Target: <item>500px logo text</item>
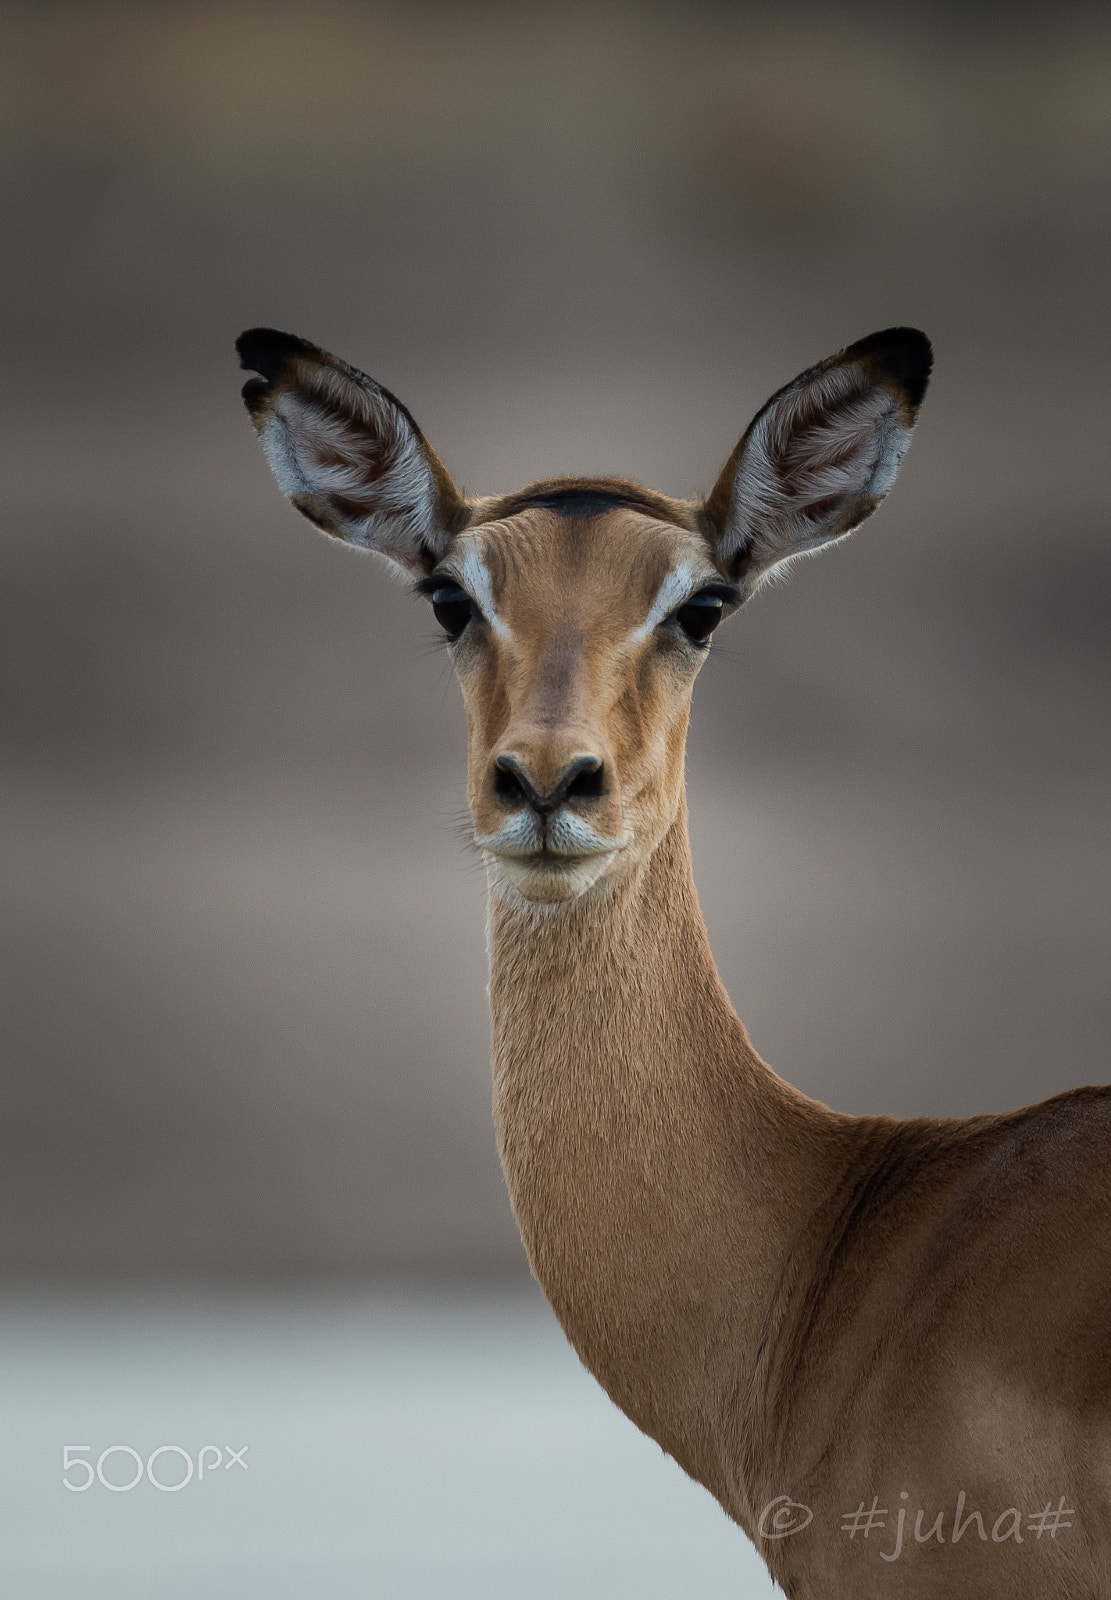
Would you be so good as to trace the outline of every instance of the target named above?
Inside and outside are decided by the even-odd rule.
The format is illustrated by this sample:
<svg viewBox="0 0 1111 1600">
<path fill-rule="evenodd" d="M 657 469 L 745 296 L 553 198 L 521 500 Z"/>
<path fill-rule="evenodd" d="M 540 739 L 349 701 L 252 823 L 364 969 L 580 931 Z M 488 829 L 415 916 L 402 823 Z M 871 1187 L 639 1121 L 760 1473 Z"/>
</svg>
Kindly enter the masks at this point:
<svg viewBox="0 0 1111 1600">
<path fill-rule="evenodd" d="M 199 1482 L 219 1471 L 226 1471 L 235 1466 L 248 1470 L 248 1464 L 244 1459 L 249 1445 L 233 1450 L 230 1446 L 202 1445 L 195 1457 L 178 1444 L 162 1444 L 152 1451 L 145 1460 L 131 1445 L 114 1443 L 101 1451 L 94 1462 L 91 1458 L 92 1445 L 68 1444 L 62 1448 L 62 1485 L 73 1493 L 84 1493 L 96 1483 L 113 1493 L 127 1493 L 145 1481 L 161 1492 L 176 1493 L 195 1479 Z"/>
</svg>

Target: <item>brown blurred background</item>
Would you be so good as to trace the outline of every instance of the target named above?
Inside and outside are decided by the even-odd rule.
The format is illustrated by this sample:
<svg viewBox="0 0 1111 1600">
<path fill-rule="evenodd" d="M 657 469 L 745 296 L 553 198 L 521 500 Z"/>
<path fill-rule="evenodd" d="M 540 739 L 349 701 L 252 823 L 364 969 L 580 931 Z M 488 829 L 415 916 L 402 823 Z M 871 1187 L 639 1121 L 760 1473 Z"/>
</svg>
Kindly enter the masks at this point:
<svg viewBox="0 0 1111 1600">
<path fill-rule="evenodd" d="M 0 212 L 4 249 L 2 610 L 4 1048 L 0 1134 L 0 1267 L 93 1270 L 524 1270 L 489 1131 L 481 871 L 456 837 L 465 773 L 462 711 L 429 617 L 374 566 L 318 537 L 280 501 L 241 409 L 232 339 L 259 322 L 302 333 L 364 367 L 405 398 L 459 481 L 481 492 L 564 471 L 622 473 L 674 494 L 705 489 L 757 405 L 799 369 L 869 330 L 909 321 L 935 339 L 937 377 L 892 502 L 864 532 L 749 608 L 715 650 L 698 688 L 689 767 L 697 872 L 720 968 L 760 1050 L 800 1087 L 846 1110 L 954 1113 L 1011 1106 L 1108 1074 L 1108 721 L 1111 19 L 1105 7 L 694 5 L 36 4 L 0 7 Z"/>
</svg>

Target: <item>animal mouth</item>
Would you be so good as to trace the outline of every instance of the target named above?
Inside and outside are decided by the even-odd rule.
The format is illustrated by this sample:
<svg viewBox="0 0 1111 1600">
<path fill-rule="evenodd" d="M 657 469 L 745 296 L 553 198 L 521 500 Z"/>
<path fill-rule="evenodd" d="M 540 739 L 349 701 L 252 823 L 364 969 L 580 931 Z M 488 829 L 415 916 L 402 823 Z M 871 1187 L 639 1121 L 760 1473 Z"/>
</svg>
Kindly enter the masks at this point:
<svg viewBox="0 0 1111 1600">
<path fill-rule="evenodd" d="M 542 830 L 541 837 L 526 839 L 514 837 L 512 829 L 506 828 L 493 835 L 475 834 L 475 843 L 483 851 L 522 865 L 536 864 L 549 868 L 570 867 L 603 856 L 612 856 L 628 843 L 628 835 L 617 838 L 606 838 L 596 835 L 591 838 L 562 841 L 552 838 L 546 828 Z"/>
<path fill-rule="evenodd" d="M 506 836 L 507 828 L 496 836 L 476 836 L 476 842 L 486 855 L 488 862 L 497 864 L 495 870 L 497 879 L 515 889 L 525 900 L 541 903 L 561 902 L 575 899 L 590 888 L 609 871 L 614 858 L 627 842 L 627 838 L 607 839 L 591 833 L 590 838 L 552 840 L 545 831 L 532 833 L 530 838 Z"/>
<path fill-rule="evenodd" d="M 585 886 L 607 870 L 614 857 L 629 841 L 632 832 L 626 828 L 619 837 L 608 837 L 595 831 L 582 817 L 565 809 L 543 818 L 523 809 L 514 813 L 496 832 L 475 835 L 475 844 L 490 858 L 501 863 L 501 871 L 527 895 L 531 895 L 530 883 L 544 900 L 550 897 L 540 886 Z M 565 898 L 565 888 L 560 888 L 556 898 Z"/>
<path fill-rule="evenodd" d="M 523 866 L 540 866 L 548 869 L 571 868 L 598 857 L 613 855 L 620 846 L 620 841 L 600 843 L 597 847 L 572 851 L 553 848 L 547 841 L 538 848 L 529 849 L 515 848 L 497 844 L 482 836 L 476 836 L 476 845 L 489 853 Z"/>
</svg>

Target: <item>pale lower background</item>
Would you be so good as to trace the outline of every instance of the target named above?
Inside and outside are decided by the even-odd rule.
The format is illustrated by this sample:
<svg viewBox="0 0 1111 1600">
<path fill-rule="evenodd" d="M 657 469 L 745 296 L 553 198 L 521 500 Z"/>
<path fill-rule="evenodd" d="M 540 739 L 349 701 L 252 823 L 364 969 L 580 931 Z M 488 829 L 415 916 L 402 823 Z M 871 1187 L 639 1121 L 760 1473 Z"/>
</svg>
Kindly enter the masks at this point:
<svg viewBox="0 0 1111 1600">
<path fill-rule="evenodd" d="M 716 1600 L 762 1600 L 776 1593 L 750 1544 L 709 1499 L 610 1405 L 573 1357 L 535 1290 L 473 1287 L 220 1291 L 197 1284 L 110 1293 L 12 1286 L 0 1323 L 5 1358 L 0 1376 L 0 1593 L 23 1600 L 316 1600 Z M 104 1449 L 123 1442 L 146 1461 L 161 1444 L 176 1443 L 196 1463 L 202 1445 L 247 1447 L 245 1472 L 233 1462 L 162 1493 L 144 1477 L 134 1488 L 135 1460 L 117 1452 L 103 1461 L 103 1475 L 122 1488 L 68 1492 L 61 1482 L 63 1445 L 88 1445 L 94 1464 Z M 167 1485 L 189 1478 L 181 1455 L 165 1453 L 153 1463 L 154 1476 Z M 70 1482 L 85 1483 L 87 1475 L 71 1466 Z"/>
</svg>

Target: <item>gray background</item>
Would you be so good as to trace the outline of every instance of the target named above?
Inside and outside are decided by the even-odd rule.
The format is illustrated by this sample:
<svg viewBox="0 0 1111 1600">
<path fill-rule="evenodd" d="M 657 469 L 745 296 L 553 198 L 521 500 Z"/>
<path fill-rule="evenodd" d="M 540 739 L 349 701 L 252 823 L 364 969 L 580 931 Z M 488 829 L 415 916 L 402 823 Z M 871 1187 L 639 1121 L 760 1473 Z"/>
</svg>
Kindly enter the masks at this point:
<svg viewBox="0 0 1111 1600">
<path fill-rule="evenodd" d="M 1108 1074 L 1108 447 L 1111 23 L 1101 7 L 397 6 L 178 4 L 171 7 L 41 4 L 0 8 L 0 229 L 4 242 L 2 599 L 4 1048 L 0 1134 L 0 1266 L 32 1272 L 524 1272 L 489 1130 L 481 872 L 456 835 L 465 775 L 463 714 L 429 617 L 375 566 L 322 540 L 280 501 L 242 411 L 231 341 L 242 327 L 267 322 L 314 339 L 367 369 L 406 399 L 459 482 L 485 492 L 561 471 L 615 471 L 677 494 L 706 488 L 757 405 L 801 367 L 874 328 L 909 321 L 935 339 L 937 377 L 895 495 L 865 531 L 750 607 L 715 648 L 697 691 L 689 766 L 697 874 L 722 975 L 764 1056 L 806 1091 L 846 1110 L 955 1113 L 1016 1105 Z"/>
</svg>

